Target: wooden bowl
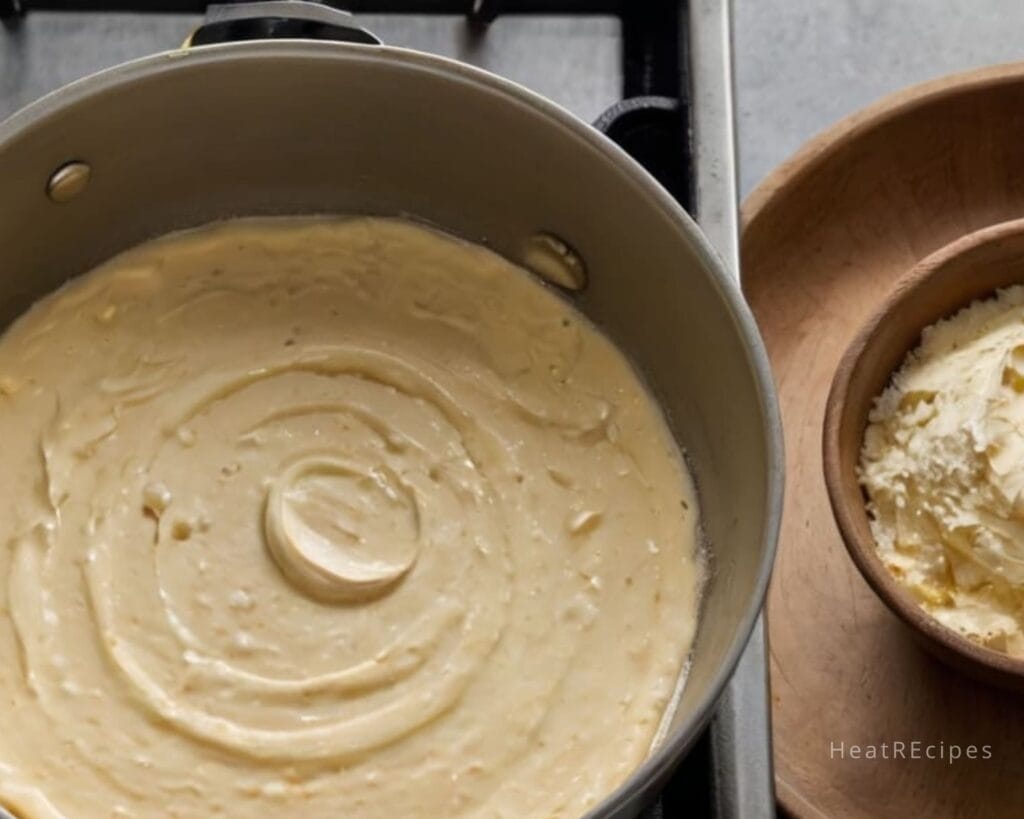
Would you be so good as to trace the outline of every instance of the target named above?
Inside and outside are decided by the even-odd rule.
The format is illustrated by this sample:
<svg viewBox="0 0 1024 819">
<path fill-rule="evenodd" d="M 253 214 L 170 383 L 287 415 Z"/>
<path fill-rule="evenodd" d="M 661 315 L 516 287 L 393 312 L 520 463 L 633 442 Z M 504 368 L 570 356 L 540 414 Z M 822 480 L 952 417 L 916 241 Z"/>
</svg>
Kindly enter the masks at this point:
<svg viewBox="0 0 1024 819">
<path fill-rule="evenodd" d="M 985 647 L 944 626 L 928 614 L 893 577 L 878 556 L 856 471 L 869 412 L 874 402 L 909 351 L 919 345 L 923 328 L 949 316 L 977 299 L 992 296 L 997 289 L 1024 282 L 1024 219 L 1001 223 L 972 233 L 938 250 L 915 265 L 852 341 L 839 363 L 826 404 L 823 438 L 824 475 L 832 510 L 850 556 L 872 589 L 913 631 L 925 648 L 943 661 L 983 681 L 1018 690 L 1024 690 L 1024 661 Z"/>
<path fill-rule="evenodd" d="M 786 440 L 786 491 L 782 528 L 766 611 L 776 786 L 783 813 L 795 819 L 913 817 L 917 819 L 981 819 L 1019 815 L 1024 801 L 1024 696 L 957 674 L 912 643 L 912 633 L 879 598 L 850 558 L 829 503 L 822 465 L 822 429 L 827 395 L 840 359 L 852 339 L 895 286 L 920 260 L 962 236 L 1024 215 L 1024 62 L 975 70 L 904 89 L 853 114 L 810 141 L 759 185 L 743 204 L 742 283 L 768 348 L 780 400 Z M 897 740 L 987 746 L 986 757 L 950 762 L 946 759 L 843 758 L 832 752 L 833 743 L 863 748 Z"/>
</svg>

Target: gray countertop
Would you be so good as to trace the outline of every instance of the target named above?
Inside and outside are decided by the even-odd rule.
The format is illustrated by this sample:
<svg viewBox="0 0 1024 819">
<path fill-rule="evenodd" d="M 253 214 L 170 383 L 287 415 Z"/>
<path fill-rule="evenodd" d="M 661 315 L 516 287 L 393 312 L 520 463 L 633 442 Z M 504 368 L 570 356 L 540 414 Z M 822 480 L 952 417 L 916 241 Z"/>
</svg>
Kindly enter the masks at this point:
<svg viewBox="0 0 1024 819">
<path fill-rule="evenodd" d="M 742 193 L 747 194 L 769 171 L 795 151 L 808 138 L 839 119 L 886 94 L 906 86 L 954 72 L 995 63 L 1024 60 L 1024 4 L 1019 0 L 734 0 L 738 127 Z"/>
<path fill-rule="evenodd" d="M 899 87 L 963 69 L 1024 58 L 1024 2 L 1012 0 L 733 0 L 741 188 L 744 194 L 809 137 L 845 115 Z M 592 119 L 618 97 L 618 23 L 605 19 L 546 19 L 502 18 L 484 38 L 473 38 L 457 18 L 421 19 L 410 29 L 409 22 L 370 15 L 361 18 L 388 42 L 425 48 L 485 65 L 556 99 L 584 118 Z M 14 35 L 0 34 L 0 116 L 8 114 L 44 91 L 116 62 L 179 44 L 197 19 L 178 16 L 48 14 L 35 12 Z M 560 55 L 559 60 L 537 60 L 535 50 L 547 48 Z"/>
</svg>

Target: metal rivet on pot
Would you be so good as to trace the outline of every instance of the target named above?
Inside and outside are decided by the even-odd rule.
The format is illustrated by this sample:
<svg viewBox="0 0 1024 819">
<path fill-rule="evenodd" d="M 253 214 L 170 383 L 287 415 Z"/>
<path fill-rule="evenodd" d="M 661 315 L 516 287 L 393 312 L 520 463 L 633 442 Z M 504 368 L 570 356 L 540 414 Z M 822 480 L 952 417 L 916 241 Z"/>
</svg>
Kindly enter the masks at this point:
<svg viewBox="0 0 1024 819">
<path fill-rule="evenodd" d="M 581 256 L 566 242 L 553 234 L 541 232 L 533 235 L 527 239 L 524 245 L 521 260 L 524 266 L 548 282 L 564 289 L 572 291 L 581 291 L 587 285 L 587 270 Z"/>
<path fill-rule="evenodd" d="M 67 203 L 82 193 L 88 185 L 91 174 L 91 166 L 85 162 L 75 160 L 66 163 L 53 172 L 47 183 L 46 190 L 48 196 L 54 203 Z"/>
</svg>

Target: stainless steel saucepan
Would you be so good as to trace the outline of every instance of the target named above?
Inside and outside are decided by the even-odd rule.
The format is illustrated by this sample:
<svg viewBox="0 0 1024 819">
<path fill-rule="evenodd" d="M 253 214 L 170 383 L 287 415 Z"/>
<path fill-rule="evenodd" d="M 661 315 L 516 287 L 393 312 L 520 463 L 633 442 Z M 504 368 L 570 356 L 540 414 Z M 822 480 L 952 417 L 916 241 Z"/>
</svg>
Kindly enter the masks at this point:
<svg viewBox="0 0 1024 819">
<path fill-rule="evenodd" d="M 0 124 L 0 330 L 43 294 L 115 253 L 158 234 L 236 215 L 340 212 L 409 215 L 486 245 L 516 262 L 537 233 L 555 236 L 577 252 L 586 266 L 586 286 L 568 296 L 625 351 L 646 375 L 695 474 L 712 567 L 686 686 L 668 736 L 629 780 L 592 813 L 596 817 L 632 817 L 664 781 L 705 725 L 744 645 L 763 601 L 778 529 L 781 498 L 781 437 L 774 392 L 762 343 L 738 288 L 695 223 L 647 173 L 603 135 L 546 100 L 495 75 L 441 58 L 361 41 L 267 40 L 182 48 L 122 65 L 66 86 Z"/>
</svg>

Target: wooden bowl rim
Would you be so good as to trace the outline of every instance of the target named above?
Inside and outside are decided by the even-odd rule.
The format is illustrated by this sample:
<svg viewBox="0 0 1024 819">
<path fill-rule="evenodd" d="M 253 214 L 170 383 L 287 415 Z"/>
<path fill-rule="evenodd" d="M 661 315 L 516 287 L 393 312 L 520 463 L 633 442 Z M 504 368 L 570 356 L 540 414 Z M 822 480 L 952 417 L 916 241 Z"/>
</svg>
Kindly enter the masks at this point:
<svg viewBox="0 0 1024 819">
<path fill-rule="evenodd" d="M 811 174 L 834 153 L 875 130 L 882 125 L 916 109 L 940 100 L 977 90 L 1024 81 L 1024 61 L 1013 61 L 946 75 L 915 84 L 890 93 L 845 117 L 811 137 L 798 150 L 769 173 L 744 200 L 741 207 L 741 228 L 744 232 L 764 213 L 773 207 L 777 196 Z"/>
<path fill-rule="evenodd" d="M 843 354 L 832 381 L 826 402 L 822 444 L 824 476 L 831 508 L 847 551 L 862 575 L 874 591 L 890 609 L 908 625 L 928 639 L 975 665 L 1024 680 L 1024 658 L 1018 659 L 975 642 L 939 622 L 922 608 L 905 588 L 897 582 L 878 556 L 874 538 L 863 538 L 854 520 L 867 521 L 867 511 L 863 504 L 849 504 L 847 491 L 852 481 L 860 488 L 855 475 L 846 474 L 840 464 L 840 422 L 850 394 L 850 383 L 863 361 L 865 352 L 875 335 L 890 316 L 916 297 L 931 281 L 935 274 L 952 262 L 1009 237 L 1024 235 L 1024 217 L 984 228 L 966 235 L 940 248 L 913 266 L 860 329 Z M 981 297 L 976 296 L 949 313 L 951 315 Z"/>
</svg>

